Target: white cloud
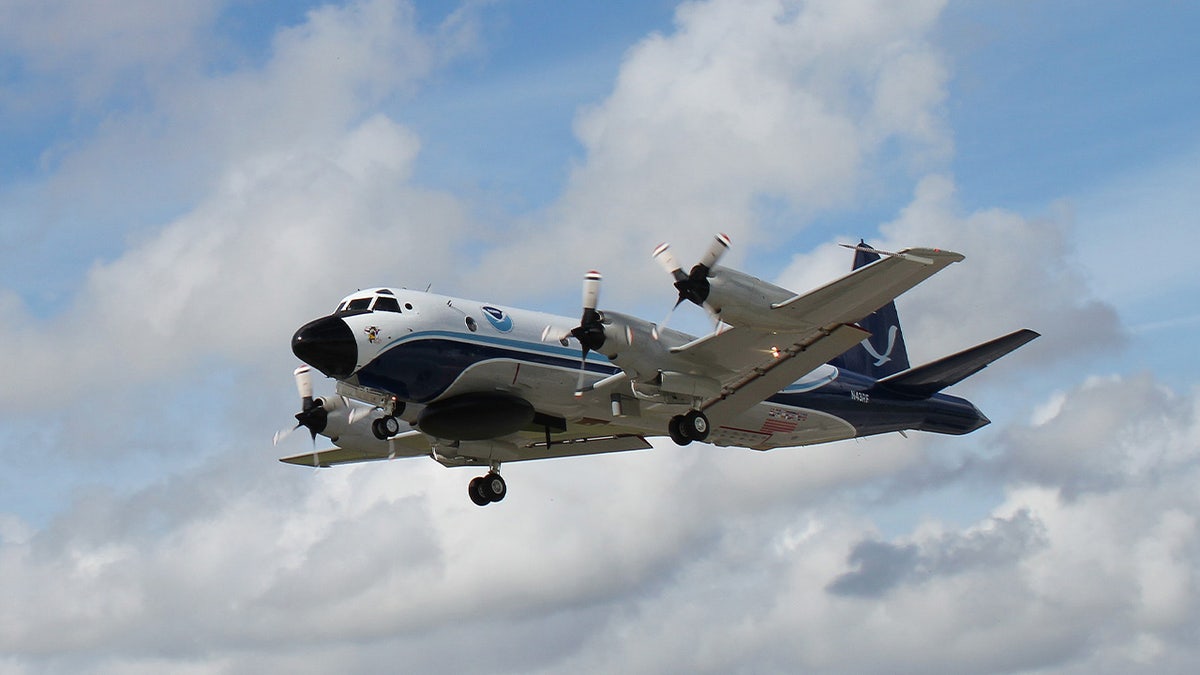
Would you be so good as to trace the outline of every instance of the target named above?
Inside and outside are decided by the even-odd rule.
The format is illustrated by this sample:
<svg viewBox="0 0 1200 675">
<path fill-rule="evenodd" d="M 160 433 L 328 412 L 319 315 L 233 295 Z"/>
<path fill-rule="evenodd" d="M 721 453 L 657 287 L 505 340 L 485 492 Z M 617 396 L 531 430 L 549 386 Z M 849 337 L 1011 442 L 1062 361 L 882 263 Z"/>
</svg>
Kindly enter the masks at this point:
<svg viewBox="0 0 1200 675">
<path fill-rule="evenodd" d="M 416 30 L 404 4 L 368 3 L 322 9 L 280 35 L 265 67 L 163 90 L 151 155 L 195 148 L 206 167 L 193 206 L 90 270 L 71 307 L 54 320 L 23 317 L 18 298 L 5 292 L 7 369 L 6 414 L 57 419 L 70 408 L 72 424 L 19 452 L 106 458 L 133 441 L 178 458 L 201 443 L 187 425 L 225 436 L 208 454 L 126 489 L 93 483 L 42 524 L 0 515 L 0 671 L 378 672 L 387 669 L 524 672 L 702 671 L 807 672 L 1187 671 L 1197 660 L 1197 457 L 1200 412 L 1195 394 L 1174 392 L 1147 376 L 1094 378 L 1037 402 L 1035 420 L 946 445 L 918 435 L 764 453 L 666 444 L 644 453 L 504 467 L 513 491 L 504 504 L 478 510 L 465 497 L 466 473 L 415 460 L 315 472 L 278 465 L 266 442 L 279 407 L 292 406 L 285 343 L 292 329 L 351 288 L 402 279 L 450 281 L 470 224 L 458 199 L 413 185 L 420 140 L 395 116 L 374 111 L 383 99 L 412 86 L 462 41 L 447 47 Z M 642 255 L 659 236 L 706 238 L 717 228 L 754 240 L 751 202 L 762 194 L 833 209 L 862 189 L 866 164 L 898 140 L 915 166 L 949 151 L 939 115 L 946 69 L 924 37 L 941 5 L 732 3 L 685 4 L 670 35 L 652 36 L 629 52 L 612 96 L 577 120 L 588 153 L 557 208 L 484 260 L 489 265 L 522 249 L 523 271 L 496 273 L 519 289 L 545 282 L 545 265 L 575 265 L 563 251 L 589 236 L 589 256 Z M 932 357 L 1026 324 L 1050 335 L 1047 360 L 1072 352 L 1078 323 L 1096 328 L 1095 347 L 1119 340 L 1119 325 L 1072 261 L 1071 219 L 1058 212 L 1040 221 L 997 209 L 961 213 L 949 177 L 922 180 L 911 205 L 883 230 L 882 247 L 928 244 L 962 249 L 969 258 L 905 300 L 909 333 L 927 336 Z M 922 468 L 951 446 L 972 459 L 940 480 L 1006 495 L 986 517 L 960 528 L 932 513 L 910 532 L 883 534 L 867 513 L 923 488 Z M 846 251 L 824 247 L 797 259 L 783 280 L 801 290 L 845 271 Z M 60 166 L 84 178 L 117 152 L 139 121 L 130 116 Z M 223 402 L 191 401 L 178 379 L 209 364 L 237 372 Z M 64 393 L 45 373 L 67 373 L 73 385 Z"/>
<path fill-rule="evenodd" d="M 410 5 L 376 1 L 313 10 L 304 25 L 284 30 L 275 38 L 273 55 L 261 69 L 235 72 L 162 89 L 161 106 L 150 113 L 120 117 L 85 147 L 65 158 L 48 189 L 100 199 L 113 207 L 129 193 L 95 189 L 107 181 L 135 183 L 148 174 L 143 162 L 110 162 L 131 147 L 145 159 L 167 158 L 167 166 L 189 166 L 184 175 L 200 170 L 203 191 L 192 209 L 159 229 L 142 232 L 117 259 L 93 264 L 67 311 L 45 322 L 26 317 L 7 325 L 3 339 L 14 358 L 14 376 L 28 384 L 20 391 L 5 392 L 6 401 L 25 406 L 60 386 L 39 374 L 61 369 L 72 373 L 78 391 L 117 377 L 127 385 L 158 374 L 182 372 L 198 359 L 231 358 L 245 363 L 279 351 L 297 325 L 331 307 L 348 289 L 409 279 L 424 284 L 448 278 L 459 236 L 468 220 L 455 199 L 410 185 L 410 176 L 421 143 L 412 132 L 383 114 L 369 112 L 385 98 L 409 87 L 449 53 L 439 50 L 438 41 L 418 32 Z M 439 37 L 463 49 L 453 30 Z M 151 174 L 148 189 L 163 188 Z M 89 337 L 80 347 L 80 330 Z"/>
<path fill-rule="evenodd" d="M 74 0 L 37 1 L 5 0 L 0 7 L 0 51 L 14 55 L 30 70 L 49 78 L 58 91 L 63 80 L 72 96 L 86 105 L 92 105 L 113 94 L 113 90 L 132 78 L 140 88 L 168 73 L 175 73 L 199 52 L 201 38 L 219 13 L 223 1 L 191 0 L 166 4 L 149 0 L 102 3 Z M 45 99 L 51 87 L 40 85 L 32 93 L 35 99 Z M 22 107 L 16 97 L 3 96 L 6 103 Z"/>
<path fill-rule="evenodd" d="M 756 243 L 755 203 L 762 198 L 781 199 L 802 214 L 846 204 L 863 186 L 868 162 L 877 158 L 889 143 L 905 149 L 905 157 L 921 154 L 943 156 L 950 143 L 940 115 L 947 73 L 926 37 L 943 3 L 829 2 L 804 4 L 723 1 L 680 5 L 673 33 L 652 35 L 627 52 L 611 96 L 577 117 L 576 130 L 587 156 L 574 170 L 560 202 L 534 220 L 513 247 L 504 247 L 484 259 L 484 272 L 528 293 L 544 289 L 547 277 L 574 279 L 576 271 L 608 261 L 625 261 L 611 298 L 628 299 L 652 279 L 662 282 L 648 254 L 661 239 L 677 239 L 683 257 L 696 256 L 714 232 L 728 232 L 741 245 Z M 511 268 L 517 245 L 525 257 L 545 263 L 525 269 Z"/>
<path fill-rule="evenodd" d="M 997 207 L 963 214 L 954 197 L 954 181 L 945 175 L 931 175 L 918 182 L 913 200 L 894 221 L 881 225 L 882 240 L 869 243 L 886 251 L 922 245 L 961 252 L 967 257 L 898 299 L 913 363 L 933 359 L 1023 327 L 1036 330 L 1044 336 L 1034 345 L 1015 357 L 1046 362 L 1081 357 L 1124 344 L 1125 332 L 1114 308 L 1096 296 L 1074 250 L 1074 224 L 1069 214 L 1058 212 L 1032 219 Z M 831 243 L 807 253 L 796 255 L 779 282 L 794 289 L 814 288 L 830 278 L 846 273 L 848 253 Z"/>
</svg>

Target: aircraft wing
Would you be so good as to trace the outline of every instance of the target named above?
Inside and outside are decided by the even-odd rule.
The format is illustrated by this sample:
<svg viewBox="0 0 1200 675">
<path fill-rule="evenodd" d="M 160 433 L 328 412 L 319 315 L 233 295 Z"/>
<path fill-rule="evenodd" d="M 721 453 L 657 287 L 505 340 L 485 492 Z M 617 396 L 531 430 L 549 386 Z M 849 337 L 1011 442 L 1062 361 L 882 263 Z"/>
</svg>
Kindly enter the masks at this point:
<svg viewBox="0 0 1200 675">
<path fill-rule="evenodd" d="M 815 290 L 771 305 L 772 323 L 788 326 L 779 330 L 738 327 L 703 337 L 671 351 L 687 364 L 691 373 L 715 378 L 722 384 L 721 393 L 705 402 L 702 407 L 712 423 L 719 424 L 754 406 L 865 339 L 870 334 L 854 324 L 950 264 L 964 259 L 961 254 L 933 249 L 907 249 L 864 267 Z"/>
<path fill-rule="evenodd" d="M 584 430 L 576 430 L 565 435 L 556 434 L 548 447 L 542 434 L 521 433 L 509 438 L 490 441 L 464 441 L 453 449 L 447 448 L 440 452 L 455 454 L 448 464 L 487 465 L 491 460 L 509 462 L 617 452 L 652 448 L 643 436 L 633 433 L 622 433 L 620 429 L 607 427 L 603 430 L 616 432 L 600 435 Z M 280 458 L 281 462 L 302 466 L 329 467 L 336 465 L 386 460 L 393 456 L 390 446 L 372 443 L 370 449 L 337 447 Z M 410 430 L 392 438 L 389 442 L 409 450 L 395 454 L 405 457 L 433 452 L 433 443 L 428 436 L 417 430 Z M 435 456 L 439 461 L 444 457 Z"/>
<path fill-rule="evenodd" d="M 338 447 L 281 458 L 281 462 L 302 466 L 327 467 L 336 465 L 389 459 L 393 454 L 391 446 L 383 444 L 371 444 L 368 450 L 360 447 L 352 448 L 344 448 Z M 428 452 L 431 446 L 428 437 L 419 431 L 411 430 L 396 436 L 389 440 L 390 444 L 420 452 Z M 411 455 L 413 452 L 401 452 L 396 455 Z"/>
<path fill-rule="evenodd" d="M 745 328 L 733 328 L 679 349 L 680 354 L 697 365 L 710 364 L 707 372 L 720 371 L 721 394 L 705 402 L 702 408 L 712 423 L 718 425 L 749 409 L 870 336 L 868 332 L 850 323 L 825 328 L 798 333 L 778 333 Z"/>
<path fill-rule="evenodd" d="M 818 327 L 857 322 L 952 263 L 962 261 L 965 257 L 958 253 L 938 249 L 912 248 L 883 258 L 813 291 L 772 305 L 772 311 L 784 314 L 799 326 Z"/>
</svg>

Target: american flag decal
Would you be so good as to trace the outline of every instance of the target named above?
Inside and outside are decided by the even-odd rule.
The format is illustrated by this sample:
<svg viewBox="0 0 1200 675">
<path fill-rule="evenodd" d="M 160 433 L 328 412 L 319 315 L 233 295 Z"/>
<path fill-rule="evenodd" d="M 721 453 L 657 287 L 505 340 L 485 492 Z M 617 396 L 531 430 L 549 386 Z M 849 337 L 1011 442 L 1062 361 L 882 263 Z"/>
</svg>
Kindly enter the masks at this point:
<svg viewBox="0 0 1200 675">
<path fill-rule="evenodd" d="M 797 422 L 768 418 L 762 426 L 760 431 L 767 434 L 784 433 L 790 433 L 794 431 L 797 426 Z"/>
<path fill-rule="evenodd" d="M 768 413 L 767 418 L 761 427 L 760 432 L 765 434 L 786 433 L 790 433 L 794 431 L 799 424 L 807 419 L 807 414 L 791 410 L 779 408 L 773 408 Z"/>
</svg>

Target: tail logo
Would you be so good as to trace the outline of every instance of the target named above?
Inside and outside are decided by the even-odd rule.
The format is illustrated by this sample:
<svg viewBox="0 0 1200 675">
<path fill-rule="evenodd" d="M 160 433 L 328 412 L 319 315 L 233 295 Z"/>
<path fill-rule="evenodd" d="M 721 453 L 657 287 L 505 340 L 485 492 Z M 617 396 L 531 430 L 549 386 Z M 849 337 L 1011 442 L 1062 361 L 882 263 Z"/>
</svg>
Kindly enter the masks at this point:
<svg viewBox="0 0 1200 675">
<path fill-rule="evenodd" d="M 871 356 L 876 359 L 874 366 L 878 367 L 892 360 L 891 354 L 895 346 L 896 339 L 898 334 L 898 326 L 893 325 L 888 328 L 888 339 L 886 348 L 883 353 L 879 353 L 874 347 L 869 338 L 865 339 L 861 343 Z"/>
</svg>

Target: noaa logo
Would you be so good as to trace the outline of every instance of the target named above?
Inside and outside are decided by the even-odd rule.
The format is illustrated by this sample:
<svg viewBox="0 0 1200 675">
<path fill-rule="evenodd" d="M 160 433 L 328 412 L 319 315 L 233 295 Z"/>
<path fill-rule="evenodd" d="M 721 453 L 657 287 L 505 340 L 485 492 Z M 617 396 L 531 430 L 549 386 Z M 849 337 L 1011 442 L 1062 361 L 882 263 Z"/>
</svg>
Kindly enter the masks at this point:
<svg viewBox="0 0 1200 675">
<path fill-rule="evenodd" d="M 880 366 L 892 360 L 891 354 L 895 346 L 896 339 L 898 332 L 898 326 L 893 325 L 888 328 L 887 344 L 885 350 L 881 353 L 875 349 L 869 338 L 862 341 L 862 344 L 871 356 L 876 359 L 874 366 Z"/>
<path fill-rule="evenodd" d="M 512 330 L 513 326 L 513 319 L 502 310 L 488 305 L 481 308 L 485 317 L 492 326 L 499 331 L 504 332 L 508 332 Z"/>
</svg>

